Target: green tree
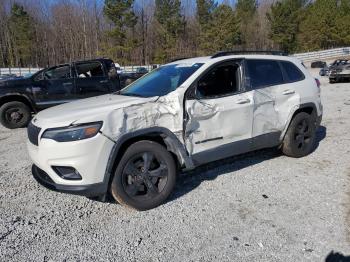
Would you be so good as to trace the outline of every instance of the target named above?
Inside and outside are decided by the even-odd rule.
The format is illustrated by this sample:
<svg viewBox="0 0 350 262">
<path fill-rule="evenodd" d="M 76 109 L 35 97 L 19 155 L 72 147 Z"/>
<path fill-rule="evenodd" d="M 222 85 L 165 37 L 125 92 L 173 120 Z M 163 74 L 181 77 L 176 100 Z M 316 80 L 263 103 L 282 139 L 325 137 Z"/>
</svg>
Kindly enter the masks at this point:
<svg viewBox="0 0 350 262">
<path fill-rule="evenodd" d="M 246 47 L 250 45 L 250 42 L 254 41 L 255 37 L 253 33 L 255 31 L 253 30 L 257 25 L 256 17 L 257 5 L 256 0 L 238 0 L 236 4 L 236 10 L 235 10 L 237 17 L 238 18 L 240 22 L 241 42 L 240 44 Z"/>
<path fill-rule="evenodd" d="M 232 50 L 236 45 L 240 43 L 240 38 L 239 21 L 231 7 L 227 5 L 219 5 L 213 13 L 213 17 L 209 24 L 208 29 L 203 36 L 203 41 L 201 47 L 202 50 L 207 54 L 213 53 L 217 51 L 226 50 Z"/>
<path fill-rule="evenodd" d="M 10 50 L 10 54 L 14 59 L 16 65 L 23 66 L 28 65 L 33 49 L 34 31 L 33 20 L 30 16 L 24 9 L 24 7 L 16 3 L 12 6 L 9 21 L 9 27 L 11 35 L 12 44 L 13 48 Z M 13 62 L 10 66 L 14 66 Z M 10 58 L 10 61 L 14 60 Z"/>
<path fill-rule="evenodd" d="M 155 0 L 155 18 L 158 24 L 157 29 L 157 35 L 158 45 L 155 54 L 155 63 L 162 63 L 176 54 L 175 47 L 180 35 L 183 31 L 185 25 L 185 21 L 183 16 L 181 13 L 181 0 Z"/>
<path fill-rule="evenodd" d="M 337 39 L 338 37 L 337 45 L 340 46 L 346 45 L 350 45 L 350 0 L 342 0 L 338 6 L 339 9 L 337 13 L 337 18 L 336 16 L 335 22 L 337 29 Z"/>
<path fill-rule="evenodd" d="M 213 11 L 217 8 L 217 3 L 213 0 L 196 0 L 197 8 L 196 18 L 198 22 L 201 27 L 205 27 L 211 20 Z"/>
<path fill-rule="evenodd" d="M 337 17 L 339 17 L 339 0 L 317 0 L 308 7 L 306 12 L 305 19 L 301 22 L 300 27 L 300 33 L 298 37 L 300 48 L 304 50 L 314 50 L 327 48 L 335 46 L 341 41 L 337 23 Z"/>
<path fill-rule="evenodd" d="M 127 61 L 126 55 L 134 48 L 137 44 L 136 38 L 131 34 L 137 22 L 137 18 L 133 10 L 134 0 L 105 0 L 104 6 L 103 10 L 104 14 L 113 25 L 113 28 L 107 31 L 108 38 L 112 40 L 112 43 L 108 43 L 104 48 L 104 52 L 110 56 L 119 59 L 122 63 Z"/>
<path fill-rule="evenodd" d="M 283 51 L 290 52 L 297 50 L 297 37 L 299 30 L 299 26 L 302 19 L 303 12 L 305 4 L 305 0 L 283 0 L 272 5 L 269 13 L 267 13 L 267 17 L 270 25 L 270 36 L 274 43 L 278 44 Z"/>
<path fill-rule="evenodd" d="M 237 15 L 242 21 L 247 20 L 252 17 L 255 13 L 257 9 L 257 5 L 256 0 L 238 0 L 236 4 L 236 9 Z"/>
</svg>

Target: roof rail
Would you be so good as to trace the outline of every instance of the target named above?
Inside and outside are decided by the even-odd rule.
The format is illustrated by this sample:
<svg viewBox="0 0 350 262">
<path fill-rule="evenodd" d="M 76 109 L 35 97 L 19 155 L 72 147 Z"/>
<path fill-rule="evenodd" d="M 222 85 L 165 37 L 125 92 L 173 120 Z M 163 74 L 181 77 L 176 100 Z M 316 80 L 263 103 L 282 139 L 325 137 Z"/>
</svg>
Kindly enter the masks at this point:
<svg viewBox="0 0 350 262">
<path fill-rule="evenodd" d="M 288 53 L 284 52 L 285 51 L 271 50 L 244 50 L 238 51 L 221 51 L 211 56 L 212 60 L 214 58 L 231 55 L 250 54 L 262 54 L 273 55 L 288 56 Z"/>
<path fill-rule="evenodd" d="M 180 57 L 182 58 L 177 58 L 170 60 L 169 64 L 170 63 L 175 62 L 180 60 L 189 59 L 192 57 Z"/>
</svg>

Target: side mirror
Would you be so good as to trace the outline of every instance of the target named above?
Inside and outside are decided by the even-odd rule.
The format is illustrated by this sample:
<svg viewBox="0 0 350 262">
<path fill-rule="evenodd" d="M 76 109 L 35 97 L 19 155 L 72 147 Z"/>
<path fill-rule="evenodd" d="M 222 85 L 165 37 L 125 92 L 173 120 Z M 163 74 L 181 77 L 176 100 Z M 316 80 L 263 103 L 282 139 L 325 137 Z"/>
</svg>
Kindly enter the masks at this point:
<svg viewBox="0 0 350 262">
<path fill-rule="evenodd" d="M 36 82 L 40 81 L 45 80 L 45 76 L 43 72 L 39 74 L 34 77 L 33 81 Z"/>
<path fill-rule="evenodd" d="M 109 79 L 113 80 L 118 78 L 118 76 L 117 69 L 114 67 L 113 67 L 109 70 L 108 75 Z"/>
</svg>

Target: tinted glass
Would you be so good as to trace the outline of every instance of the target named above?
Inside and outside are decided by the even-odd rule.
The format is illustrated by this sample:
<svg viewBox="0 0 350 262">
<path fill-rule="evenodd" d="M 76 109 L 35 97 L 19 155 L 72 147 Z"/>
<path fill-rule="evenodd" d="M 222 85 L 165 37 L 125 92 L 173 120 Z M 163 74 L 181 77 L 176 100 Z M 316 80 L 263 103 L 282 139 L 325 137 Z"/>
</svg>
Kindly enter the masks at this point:
<svg viewBox="0 0 350 262">
<path fill-rule="evenodd" d="M 292 63 L 290 62 L 286 62 L 282 61 L 281 63 L 286 73 L 288 78 L 288 82 L 295 82 L 300 81 L 304 79 L 305 79 L 305 77 L 303 73 Z"/>
<path fill-rule="evenodd" d="M 50 80 L 57 79 L 64 79 L 71 78 L 70 70 L 70 66 L 68 65 L 63 65 L 65 66 L 60 66 L 52 68 L 48 70 L 44 73 L 45 78 Z"/>
<path fill-rule="evenodd" d="M 271 60 L 247 60 L 247 65 L 250 77 L 251 83 L 252 88 L 257 88 L 269 86 L 274 85 L 283 84 L 284 80 L 283 79 L 283 75 L 279 65 L 278 62 Z"/>
<path fill-rule="evenodd" d="M 80 63 L 76 65 L 77 77 L 80 78 L 86 78 L 99 77 L 103 77 L 104 75 L 102 64 L 98 62 L 92 62 L 90 63 Z"/>
<path fill-rule="evenodd" d="M 198 63 L 194 64 L 182 64 L 176 64 L 166 65 L 159 68 L 155 70 L 134 82 L 119 92 L 121 95 L 138 96 L 142 97 L 163 96 L 173 91 L 177 88 L 191 76 L 195 72 L 203 65 Z"/>
</svg>

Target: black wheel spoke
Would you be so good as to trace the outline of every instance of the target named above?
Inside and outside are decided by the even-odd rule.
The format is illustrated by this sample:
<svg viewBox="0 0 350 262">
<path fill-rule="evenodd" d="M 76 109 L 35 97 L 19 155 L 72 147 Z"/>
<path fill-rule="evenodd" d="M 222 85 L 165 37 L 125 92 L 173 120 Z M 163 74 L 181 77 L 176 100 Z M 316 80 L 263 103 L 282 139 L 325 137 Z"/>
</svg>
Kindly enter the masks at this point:
<svg viewBox="0 0 350 262">
<path fill-rule="evenodd" d="M 124 171 L 125 173 L 134 177 L 139 175 L 140 173 L 140 172 L 137 168 L 134 163 L 130 162 L 129 162 L 125 168 Z"/>
<path fill-rule="evenodd" d="M 166 165 L 161 164 L 157 169 L 150 171 L 149 172 L 149 176 L 152 177 L 166 177 L 167 175 L 166 170 L 167 172 L 167 168 Z"/>
<path fill-rule="evenodd" d="M 158 188 L 154 185 L 149 177 L 145 177 L 144 182 L 147 188 L 147 194 L 153 196 L 157 195 L 159 193 Z"/>
<path fill-rule="evenodd" d="M 302 143 L 300 142 L 304 141 L 304 136 L 302 135 L 297 135 L 296 138 L 297 143 Z"/>
<path fill-rule="evenodd" d="M 302 123 L 302 131 L 305 133 L 307 130 L 308 126 L 306 120 L 303 120 Z"/>
<path fill-rule="evenodd" d="M 138 182 L 134 182 L 136 183 L 133 183 L 127 186 L 125 190 L 126 190 L 127 194 L 131 196 L 135 196 L 138 192 L 139 191 L 140 191 L 141 184 Z"/>
<path fill-rule="evenodd" d="M 308 130 L 309 129 L 306 120 L 303 120 L 298 126 L 296 131 L 298 135 L 299 134 L 305 134 Z"/>
<path fill-rule="evenodd" d="M 296 137 L 296 141 L 298 145 L 298 148 L 302 148 L 304 146 L 305 142 L 305 136 L 303 135 L 299 135 Z"/>
<path fill-rule="evenodd" d="M 150 169 L 152 162 L 154 158 L 153 154 L 149 152 L 145 152 L 142 157 L 144 162 L 144 172 L 146 172 Z"/>
<path fill-rule="evenodd" d="M 311 137 L 312 135 L 312 130 L 310 129 L 308 129 L 307 132 L 306 131 L 304 135 L 305 139 L 306 139 Z"/>
</svg>

